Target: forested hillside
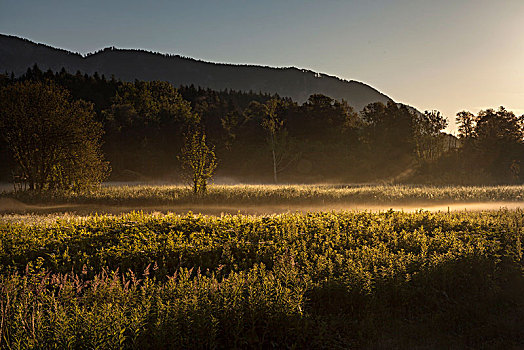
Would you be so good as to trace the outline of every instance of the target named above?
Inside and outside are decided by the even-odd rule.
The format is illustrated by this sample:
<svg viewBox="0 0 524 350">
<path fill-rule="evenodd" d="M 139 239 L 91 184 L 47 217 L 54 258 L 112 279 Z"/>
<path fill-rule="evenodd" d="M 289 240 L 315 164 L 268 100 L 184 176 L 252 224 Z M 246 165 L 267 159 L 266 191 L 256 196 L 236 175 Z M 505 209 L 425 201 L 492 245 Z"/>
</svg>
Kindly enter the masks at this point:
<svg viewBox="0 0 524 350">
<path fill-rule="evenodd" d="M 262 92 L 287 96 L 298 102 L 305 102 L 311 94 L 323 94 L 338 99 L 345 99 L 355 110 L 360 110 L 366 105 L 373 102 L 387 103 L 390 98 L 364 83 L 344 80 L 331 76 L 293 67 L 285 68 L 277 68 L 249 65 L 218 64 L 175 55 L 168 55 L 140 50 L 130 50 L 107 48 L 85 56 L 67 51 L 36 43 L 17 37 L 0 35 L 0 72 L 13 72 L 17 76 L 24 73 L 27 68 L 36 64 L 43 70 L 51 69 L 56 72 L 63 68 L 71 72 L 80 71 L 91 75 L 97 72 L 108 77 L 112 75 L 119 79 L 132 82 L 136 79 L 146 81 L 167 81 L 175 85 L 194 85 L 215 90 L 234 89 L 232 90 Z"/>
</svg>

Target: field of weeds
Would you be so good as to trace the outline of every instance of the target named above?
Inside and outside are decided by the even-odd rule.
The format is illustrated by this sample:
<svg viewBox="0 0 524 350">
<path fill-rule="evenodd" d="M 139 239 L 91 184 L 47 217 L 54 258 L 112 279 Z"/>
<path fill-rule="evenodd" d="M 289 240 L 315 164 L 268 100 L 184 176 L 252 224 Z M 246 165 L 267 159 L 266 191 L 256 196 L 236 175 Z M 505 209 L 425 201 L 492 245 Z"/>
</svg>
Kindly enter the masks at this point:
<svg viewBox="0 0 524 350">
<path fill-rule="evenodd" d="M 361 185 L 357 186 L 331 185 L 214 185 L 210 186 L 207 194 L 202 196 L 195 196 L 187 186 L 175 185 L 121 185 L 102 187 L 94 191 L 79 193 L 49 192 L 41 194 L 34 192 L 4 192 L 2 196 L 16 199 L 28 203 L 66 203 L 89 204 L 126 205 L 155 205 L 222 204 L 226 203 L 233 204 L 263 205 L 278 204 L 312 204 L 335 203 L 361 203 L 366 204 L 415 203 L 496 202 L 505 202 L 524 201 L 524 186 L 449 186 L 445 187 L 394 185 Z"/>
<path fill-rule="evenodd" d="M 516 348 L 524 346 L 523 214 L 519 211 L 505 211 L 470 213 L 405 213 L 388 211 L 383 213 L 356 212 L 289 214 L 265 216 L 226 215 L 219 217 L 196 215 L 150 215 L 139 213 L 116 216 L 106 215 L 37 220 L 0 219 L 0 347 L 9 348 L 382 348 Z"/>
</svg>

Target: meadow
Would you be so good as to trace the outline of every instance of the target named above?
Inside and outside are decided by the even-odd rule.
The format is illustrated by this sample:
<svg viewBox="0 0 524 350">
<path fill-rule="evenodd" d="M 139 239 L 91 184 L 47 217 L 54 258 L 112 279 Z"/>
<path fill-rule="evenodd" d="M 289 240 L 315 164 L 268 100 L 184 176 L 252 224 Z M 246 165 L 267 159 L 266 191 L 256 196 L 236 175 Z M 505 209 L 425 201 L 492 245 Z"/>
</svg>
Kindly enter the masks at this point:
<svg viewBox="0 0 524 350">
<path fill-rule="evenodd" d="M 262 216 L 228 215 L 217 216 L 131 213 L 123 215 L 73 216 L 42 220 L 0 220 L 0 347 L 14 349 L 37 348 L 218 348 L 316 348 L 384 348 L 518 348 L 524 346 L 523 211 L 502 210 L 489 212 L 407 213 L 393 211 L 292 213 Z M 248 186 L 245 192 L 238 191 L 237 198 L 297 198 L 297 189 L 265 196 Z M 319 187 L 299 193 L 321 193 L 331 196 L 354 193 L 370 193 L 368 189 L 336 189 Z M 105 189 L 110 194 L 120 190 L 124 198 L 139 198 L 150 193 L 151 188 L 119 189 Z M 466 192 L 442 189 L 434 191 L 440 198 L 468 196 Z M 418 190 L 398 187 L 379 198 L 407 193 L 417 196 Z M 499 197 L 523 191 L 521 187 L 509 187 Z M 225 196 L 229 192 L 212 188 L 210 196 Z M 164 188 L 162 194 L 183 193 L 180 188 Z"/>
<path fill-rule="evenodd" d="M 43 193 L 24 191 L 14 193 L 4 191 L 1 196 L 18 199 L 26 203 L 119 205 L 184 205 L 199 204 L 203 205 L 224 204 L 236 204 L 253 206 L 283 204 L 299 205 L 337 203 L 381 204 L 410 203 L 507 202 L 524 201 L 524 186 L 519 185 L 509 186 L 425 186 L 403 185 L 327 185 L 210 185 L 205 196 L 195 196 L 187 185 L 129 185 L 103 186 L 91 191 L 77 192 L 47 192 Z"/>
</svg>

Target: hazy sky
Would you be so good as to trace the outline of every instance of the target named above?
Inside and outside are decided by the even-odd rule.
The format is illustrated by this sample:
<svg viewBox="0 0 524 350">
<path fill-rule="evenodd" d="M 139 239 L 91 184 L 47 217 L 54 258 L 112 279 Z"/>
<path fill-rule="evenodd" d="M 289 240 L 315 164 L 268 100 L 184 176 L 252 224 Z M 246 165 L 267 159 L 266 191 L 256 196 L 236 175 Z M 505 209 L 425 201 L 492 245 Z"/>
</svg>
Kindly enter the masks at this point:
<svg viewBox="0 0 524 350">
<path fill-rule="evenodd" d="M 524 115 L 524 0 L 447 0 L 279 1 L 146 1 L 123 0 L 115 1 L 48 1 L 0 0 L 0 32 L 25 37 L 31 40 L 82 53 L 86 53 L 108 46 L 123 48 L 138 48 L 182 55 L 215 62 L 259 64 L 273 66 L 295 66 L 367 83 L 397 101 L 409 104 L 421 110 L 438 109 L 451 121 L 459 110 L 465 109 L 476 113 L 479 109 L 502 106 Z"/>
</svg>

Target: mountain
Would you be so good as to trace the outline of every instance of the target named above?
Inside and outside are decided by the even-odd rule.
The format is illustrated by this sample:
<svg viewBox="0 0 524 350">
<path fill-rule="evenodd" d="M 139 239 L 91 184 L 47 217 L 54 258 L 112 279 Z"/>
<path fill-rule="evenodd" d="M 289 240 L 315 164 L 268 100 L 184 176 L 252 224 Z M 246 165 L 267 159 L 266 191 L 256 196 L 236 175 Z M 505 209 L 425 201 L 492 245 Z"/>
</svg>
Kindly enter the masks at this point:
<svg viewBox="0 0 524 350">
<path fill-rule="evenodd" d="M 18 37 L 0 34 L 0 71 L 20 75 L 36 63 L 40 69 L 58 71 L 63 68 L 72 73 L 79 71 L 90 74 L 97 72 L 108 77 L 112 75 L 125 81 L 143 80 L 147 81 L 156 80 L 168 81 L 175 85 L 193 85 L 216 90 L 232 89 L 236 90 L 275 93 L 283 97 L 289 97 L 298 102 L 304 102 L 311 94 L 320 93 L 336 99 L 344 99 L 358 111 L 371 102 L 386 102 L 392 99 L 362 82 L 342 80 L 336 77 L 294 67 L 279 68 L 251 65 L 218 64 L 175 55 L 167 55 L 140 50 L 108 48 L 83 56 L 79 54 L 37 43 Z"/>
</svg>

